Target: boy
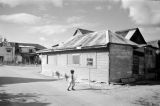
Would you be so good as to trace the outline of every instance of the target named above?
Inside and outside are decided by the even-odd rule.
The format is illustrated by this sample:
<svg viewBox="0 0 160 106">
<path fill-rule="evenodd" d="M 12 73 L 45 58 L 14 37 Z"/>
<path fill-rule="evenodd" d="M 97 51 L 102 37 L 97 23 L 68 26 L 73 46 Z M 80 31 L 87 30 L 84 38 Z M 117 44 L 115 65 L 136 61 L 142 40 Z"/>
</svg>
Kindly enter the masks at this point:
<svg viewBox="0 0 160 106">
<path fill-rule="evenodd" d="M 72 87 L 72 90 L 76 90 L 74 89 L 75 83 L 74 70 L 69 71 L 71 72 L 71 77 L 69 81 L 69 85 L 67 90 L 70 91 L 70 87 Z"/>
</svg>

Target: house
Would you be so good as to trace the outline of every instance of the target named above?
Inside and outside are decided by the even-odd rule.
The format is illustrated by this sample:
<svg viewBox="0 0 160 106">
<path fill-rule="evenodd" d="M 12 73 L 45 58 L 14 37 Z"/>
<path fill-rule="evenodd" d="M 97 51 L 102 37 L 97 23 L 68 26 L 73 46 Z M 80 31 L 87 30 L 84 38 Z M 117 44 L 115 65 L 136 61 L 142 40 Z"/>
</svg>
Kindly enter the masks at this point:
<svg viewBox="0 0 160 106">
<path fill-rule="evenodd" d="M 15 59 L 16 63 L 30 64 L 34 64 L 38 62 L 39 60 L 39 58 L 37 54 L 36 55 L 36 51 L 44 49 L 46 49 L 45 47 L 38 44 L 28 43 L 24 43 L 10 42 L 15 45 Z"/>
<path fill-rule="evenodd" d="M 149 45 L 139 45 L 139 47 L 135 49 L 134 48 L 133 55 L 133 69 L 134 75 L 136 78 L 147 79 L 152 79 L 156 77 L 156 73 L 155 71 L 157 66 L 156 65 L 156 59 L 157 61 L 156 55 L 156 51 L 157 49 Z"/>
<path fill-rule="evenodd" d="M 0 64 L 5 63 L 13 63 L 14 61 L 15 51 L 15 47 L 8 42 L 7 39 L 4 38 L 4 41 L 1 37 L 0 40 L 1 38 L 0 45 Z"/>
<path fill-rule="evenodd" d="M 155 71 L 157 67 L 156 62 L 158 60 L 156 54 L 156 50 L 157 50 L 155 46 L 151 45 L 150 44 L 146 42 L 139 29 L 140 28 L 133 28 L 131 29 L 122 30 L 120 31 L 116 31 L 116 33 L 120 35 L 121 36 L 122 36 L 131 41 L 133 41 L 133 42 L 138 44 L 138 47 L 134 49 L 133 54 L 133 71 L 134 77 L 145 79 L 148 79 L 155 78 L 155 73 L 156 75 Z"/>
<path fill-rule="evenodd" d="M 36 52 L 41 55 L 42 63 L 42 74 L 50 76 L 54 76 L 57 71 L 61 73 L 61 75 L 69 74 L 70 69 L 74 69 L 77 75 L 77 78 L 82 80 L 85 79 L 93 81 L 103 82 L 107 83 L 118 82 L 122 81 L 122 79 L 127 79 L 128 82 L 131 82 L 135 80 L 152 79 L 156 77 L 156 73 L 155 71 L 157 67 L 157 58 L 156 54 L 157 50 L 154 46 L 147 44 L 140 31 L 138 28 L 129 29 L 113 32 L 109 30 L 103 31 L 98 31 L 98 32 L 81 29 L 77 29 L 71 38 L 60 44 L 55 46 L 51 49 L 47 49 Z"/>
<path fill-rule="evenodd" d="M 44 49 L 46 49 L 45 47 L 38 44 L 26 43 L 9 42 L 8 42 L 6 38 L 4 38 L 0 37 L 0 64 L 4 63 L 3 64 L 17 63 L 32 64 L 39 62 L 40 62 L 40 60 L 37 54 L 36 55 L 36 51 Z"/>
<path fill-rule="evenodd" d="M 118 82 L 123 78 L 129 78 L 133 76 L 132 72 L 133 58 L 133 51 L 136 46 L 137 48 L 137 44 L 109 30 L 105 30 L 107 31 L 91 32 L 83 34 L 75 34 L 68 40 L 54 49 L 50 49 L 43 51 L 43 50 L 39 52 L 36 53 L 41 54 L 42 64 L 42 74 L 50 76 L 54 76 L 57 71 L 61 73 L 62 75 L 67 74 L 69 74 L 70 69 L 74 69 L 77 76 L 77 78 L 82 80 L 87 79 L 93 81 L 104 82 L 108 84 L 108 83 L 113 82 Z"/>
<path fill-rule="evenodd" d="M 147 44 L 155 48 L 156 48 L 156 67 L 159 80 L 160 78 L 160 40 L 153 40 L 155 41 L 151 41 L 147 42 Z"/>
<path fill-rule="evenodd" d="M 124 38 L 132 41 L 138 44 L 147 44 L 140 31 L 139 28 L 133 28 L 131 29 L 127 29 L 119 31 L 114 32 L 116 33 L 124 37 L 126 37 Z"/>
</svg>

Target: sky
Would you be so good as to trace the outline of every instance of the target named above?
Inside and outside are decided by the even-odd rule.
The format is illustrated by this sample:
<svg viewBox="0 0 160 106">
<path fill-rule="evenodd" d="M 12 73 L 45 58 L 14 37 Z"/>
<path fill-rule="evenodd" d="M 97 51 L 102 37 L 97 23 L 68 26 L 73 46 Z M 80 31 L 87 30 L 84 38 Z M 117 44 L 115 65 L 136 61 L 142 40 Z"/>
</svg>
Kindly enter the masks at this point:
<svg viewBox="0 0 160 106">
<path fill-rule="evenodd" d="M 47 47 L 50 47 L 58 43 L 63 42 L 70 37 L 72 37 L 74 32 L 77 28 L 81 28 L 90 30 L 94 31 L 107 30 L 115 31 L 133 28 L 139 28 L 146 41 L 156 40 L 160 39 L 160 0 L 0 0 L 0 36 L 7 38 L 11 42 L 37 43 Z"/>
</svg>

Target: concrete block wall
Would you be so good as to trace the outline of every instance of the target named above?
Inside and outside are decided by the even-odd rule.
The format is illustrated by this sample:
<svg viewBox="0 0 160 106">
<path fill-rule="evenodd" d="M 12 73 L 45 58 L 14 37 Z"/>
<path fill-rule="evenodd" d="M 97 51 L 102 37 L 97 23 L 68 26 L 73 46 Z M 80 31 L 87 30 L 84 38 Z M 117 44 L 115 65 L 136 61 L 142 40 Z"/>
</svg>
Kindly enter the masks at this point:
<svg viewBox="0 0 160 106">
<path fill-rule="evenodd" d="M 111 44 L 110 47 L 110 55 L 109 57 L 110 63 L 109 67 L 110 66 L 109 76 L 110 76 L 109 78 L 110 82 L 119 82 L 121 78 L 127 78 L 132 77 L 132 73 L 133 57 L 133 50 L 131 46 L 120 45 L 116 44 Z"/>
</svg>

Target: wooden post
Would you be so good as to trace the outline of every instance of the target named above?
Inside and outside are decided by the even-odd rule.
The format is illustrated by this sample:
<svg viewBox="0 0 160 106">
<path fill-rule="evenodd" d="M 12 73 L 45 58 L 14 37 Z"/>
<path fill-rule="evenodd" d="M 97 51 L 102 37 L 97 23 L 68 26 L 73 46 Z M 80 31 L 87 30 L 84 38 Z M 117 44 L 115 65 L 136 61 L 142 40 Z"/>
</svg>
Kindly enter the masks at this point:
<svg viewBox="0 0 160 106">
<path fill-rule="evenodd" d="M 90 66 L 89 69 L 89 87 L 91 87 L 90 82 Z"/>
<path fill-rule="evenodd" d="M 87 58 L 87 65 L 89 69 L 89 87 L 91 87 L 90 81 L 91 79 L 91 74 L 90 76 L 91 72 L 91 68 L 93 65 L 93 59 L 89 58 Z"/>
</svg>

